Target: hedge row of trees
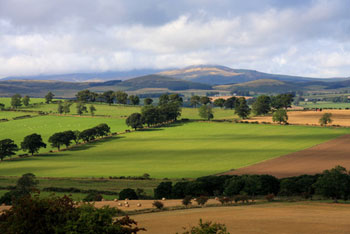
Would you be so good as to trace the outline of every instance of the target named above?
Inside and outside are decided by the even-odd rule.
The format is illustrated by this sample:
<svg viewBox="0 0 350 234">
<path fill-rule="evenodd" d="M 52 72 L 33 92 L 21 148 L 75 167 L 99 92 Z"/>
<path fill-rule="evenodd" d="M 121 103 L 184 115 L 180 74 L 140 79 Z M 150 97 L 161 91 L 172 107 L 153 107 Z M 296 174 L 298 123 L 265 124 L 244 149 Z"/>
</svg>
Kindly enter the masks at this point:
<svg viewBox="0 0 350 234">
<path fill-rule="evenodd" d="M 141 109 L 141 113 L 134 113 L 129 116 L 126 120 L 126 124 L 136 130 L 138 128 L 143 128 L 143 125 L 151 126 L 157 124 L 175 120 L 181 115 L 181 110 L 182 98 L 177 94 L 173 94 L 169 95 L 165 94 L 159 98 L 159 102 L 158 106 L 154 106 L 150 104 L 145 106 Z"/>
<path fill-rule="evenodd" d="M 332 199 L 336 202 L 339 199 L 348 200 L 350 197 L 350 174 L 344 167 L 338 166 L 330 170 L 325 170 L 322 174 L 310 175 L 304 175 L 288 178 L 278 179 L 270 175 L 266 175 L 218 176 L 210 176 L 198 178 L 193 181 L 176 182 L 173 186 L 172 182 L 161 182 L 154 191 L 154 195 L 156 199 L 164 198 L 175 198 L 179 199 L 188 196 L 196 197 L 203 196 L 225 196 L 246 195 L 254 199 L 255 196 L 271 194 L 285 196 L 301 196 L 305 198 L 309 198 L 316 194 Z"/>
<path fill-rule="evenodd" d="M 70 130 L 53 134 L 48 140 L 52 147 L 57 147 L 58 151 L 62 145 L 64 145 L 68 148 L 72 143 L 73 140 L 77 145 L 81 139 L 85 142 L 88 142 L 97 138 L 106 136 L 110 134 L 110 128 L 107 124 L 103 123 L 95 127 L 91 128 L 81 131 L 81 132 L 77 130 L 75 131 Z"/>
<path fill-rule="evenodd" d="M 140 101 L 139 97 L 135 95 L 131 95 L 129 96 L 126 92 L 122 91 L 116 91 L 118 92 L 111 91 L 107 91 L 101 94 L 87 90 L 81 90 L 83 91 L 79 91 L 76 95 L 77 100 L 80 102 L 85 102 L 83 103 L 90 102 L 104 102 L 109 104 L 113 104 L 115 102 L 119 104 L 126 104 L 139 105 Z"/>
</svg>

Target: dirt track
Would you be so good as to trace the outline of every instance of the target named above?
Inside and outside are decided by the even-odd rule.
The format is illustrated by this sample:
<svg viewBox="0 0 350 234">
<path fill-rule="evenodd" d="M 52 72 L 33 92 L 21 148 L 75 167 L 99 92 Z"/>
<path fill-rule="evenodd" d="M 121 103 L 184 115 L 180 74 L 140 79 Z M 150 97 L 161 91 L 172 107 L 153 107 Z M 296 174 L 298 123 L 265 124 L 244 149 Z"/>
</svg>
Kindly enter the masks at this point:
<svg viewBox="0 0 350 234">
<path fill-rule="evenodd" d="M 305 174 L 310 174 L 321 173 L 323 170 L 330 169 L 337 165 L 340 165 L 350 170 L 350 135 L 345 135 L 322 144 L 312 147 L 308 149 L 289 154 L 281 157 L 269 160 L 250 166 L 231 171 L 223 174 L 234 174 L 238 175 L 245 174 L 268 174 L 273 175 L 279 178 L 294 176 Z"/>
<path fill-rule="evenodd" d="M 175 234 L 176 232 L 183 233 L 182 227 L 188 228 L 189 226 L 198 225 L 199 219 L 203 219 L 203 221 L 211 221 L 226 224 L 227 228 L 230 233 L 243 233 L 254 234 L 267 233 L 271 234 L 276 233 L 284 233 L 288 234 L 301 233 L 315 234 L 326 233 L 349 233 L 350 227 L 350 223 L 348 219 L 350 215 L 350 205 L 346 204 L 329 204 L 319 203 L 302 202 L 298 203 L 272 203 L 261 205 L 242 206 L 232 207 L 222 207 L 204 208 L 145 214 L 130 217 L 138 221 L 138 226 L 147 228 L 147 233 L 158 234 Z"/>
</svg>

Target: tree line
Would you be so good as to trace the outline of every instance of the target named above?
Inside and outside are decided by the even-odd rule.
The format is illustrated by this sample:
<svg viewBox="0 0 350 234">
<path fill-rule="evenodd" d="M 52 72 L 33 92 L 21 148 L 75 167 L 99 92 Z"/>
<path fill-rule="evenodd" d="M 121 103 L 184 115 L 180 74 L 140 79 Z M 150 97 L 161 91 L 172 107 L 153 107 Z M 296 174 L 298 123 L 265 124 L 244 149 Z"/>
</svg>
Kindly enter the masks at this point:
<svg viewBox="0 0 350 234">
<path fill-rule="evenodd" d="M 52 147 L 54 147 L 60 150 L 61 146 L 64 145 L 68 148 L 72 144 L 73 140 L 77 145 L 81 139 L 84 142 L 88 142 L 101 137 L 107 136 L 111 133 L 110 128 L 107 124 L 103 123 L 95 127 L 84 130 L 80 132 L 79 130 L 74 131 L 70 130 L 61 132 L 54 133 L 48 140 Z M 41 135 L 35 133 L 29 135 L 24 138 L 19 147 L 12 139 L 4 139 L 0 141 L 0 159 L 2 162 L 5 157 L 10 157 L 16 154 L 16 152 L 20 150 L 27 151 L 32 155 L 38 152 L 40 148 L 46 148 L 47 145 L 43 142 Z"/>
<path fill-rule="evenodd" d="M 154 191 L 154 195 L 156 199 L 164 198 L 172 198 L 181 199 L 187 196 L 195 197 L 204 196 L 225 196 L 230 197 L 243 195 L 253 199 L 258 196 L 273 194 L 275 196 L 300 196 L 307 199 L 311 198 L 315 195 L 320 195 L 326 198 L 334 200 L 336 203 L 339 199 L 348 200 L 350 197 L 350 172 L 343 167 L 339 166 L 332 169 L 326 170 L 321 174 L 309 175 L 304 175 L 279 179 L 270 175 L 239 175 L 229 176 L 230 175 L 200 177 L 193 181 L 176 182 L 173 186 L 172 182 L 161 182 Z"/>
</svg>

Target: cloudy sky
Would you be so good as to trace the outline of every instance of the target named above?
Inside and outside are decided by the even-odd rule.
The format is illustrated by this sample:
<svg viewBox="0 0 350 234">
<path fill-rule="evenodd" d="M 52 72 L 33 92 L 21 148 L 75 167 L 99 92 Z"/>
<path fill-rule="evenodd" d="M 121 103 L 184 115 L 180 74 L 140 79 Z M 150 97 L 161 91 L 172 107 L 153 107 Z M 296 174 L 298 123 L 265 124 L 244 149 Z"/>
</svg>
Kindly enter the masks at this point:
<svg viewBox="0 0 350 234">
<path fill-rule="evenodd" d="M 160 69 L 202 64 L 218 64 L 236 68 L 254 69 L 265 72 L 320 77 L 350 76 L 350 18 L 349 9 L 350 5 L 349 0 L 193 0 L 34 0 L 0 0 L 0 77 L 19 75 L 55 74 L 81 72 L 94 72 L 151 68 Z"/>
</svg>

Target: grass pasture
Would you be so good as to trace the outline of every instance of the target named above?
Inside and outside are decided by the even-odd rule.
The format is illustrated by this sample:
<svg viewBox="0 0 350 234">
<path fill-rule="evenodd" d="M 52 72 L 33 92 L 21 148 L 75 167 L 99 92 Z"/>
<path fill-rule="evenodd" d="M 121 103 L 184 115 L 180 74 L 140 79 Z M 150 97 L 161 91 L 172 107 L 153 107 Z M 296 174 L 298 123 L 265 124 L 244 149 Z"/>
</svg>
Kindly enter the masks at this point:
<svg viewBox="0 0 350 234">
<path fill-rule="evenodd" d="M 0 119 L 6 119 L 11 120 L 15 117 L 27 115 L 32 115 L 30 116 L 39 115 L 36 113 L 29 112 L 13 111 L 0 111 Z"/>
<path fill-rule="evenodd" d="M 146 227 L 148 233 L 157 234 L 183 232 L 183 227 L 187 228 L 198 225 L 199 219 L 203 219 L 203 222 L 210 221 L 226 224 L 228 233 L 243 233 L 250 234 L 261 233 L 278 234 L 283 233 L 287 234 L 302 233 L 314 234 L 325 233 L 333 233 L 342 234 L 349 233 L 350 225 L 348 218 L 350 214 L 350 205 L 346 204 L 332 204 L 313 202 L 298 202 L 296 203 L 267 203 L 259 205 L 224 207 L 215 207 L 195 209 L 177 210 L 178 211 L 153 213 L 131 216 L 137 222 L 139 227 Z"/>
<path fill-rule="evenodd" d="M 47 145 L 47 149 L 41 149 L 40 152 L 47 152 L 52 149 L 48 142 L 48 138 L 53 134 L 57 132 L 68 130 L 82 130 L 96 126 L 102 123 L 107 123 L 111 128 L 111 132 L 118 132 L 123 131 L 128 128 L 125 123 L 125 119 L 102 118 L 98 117 L 90 118 L 92 117 L 80 117 L 58 116 L 39 116 L 35 117 L 5 122 L 0 123 L 1 130 L 0 133 L 0 139 L 10 138 L 14 140 L 16 144 L 20 144 L 25 136 L 34 133 L 40 134 Z"/>
<path fill-rule="evenodd" d="M 5 108 L 7 108 L 11 106 L 11 98 L 9 97 L 0 97 L 0 103 L 4 104 L 5 106 Z M 45 102 L 45 98 L 30 98 L 30 104 L 39 103 L 43 103 Z"/>
<path fill-rule="evenodd" d="M 70 151 L 47 154 L 19 160 L 8 161 L 0 163 L 0 176 L 17 176 L 29 172 L 41 177 L 67 177 L 136 176 L 148 173 L 155 178 L 167 178 L 197 177 L 221 172 L 254 164 L 269 159 L 304 149 L 348 133 L 348 129 L 336 129 L 316 127 L 296 126 L 283 126 L 246 124 L 194 122 L 182 125 L 139 131 L 107 139 L 99 142 L 88 144 Z"/>
<path fill-rule="evenodd" d="M 350 103 L 341 103 L 331 102 L 323 101 L 319 101 L 315 103 L 311 102 L 300 102 L 299 106 L 307 108 L 340 108 L 344 109 L 346 108 L 350 108 Z"/>
</svg>

